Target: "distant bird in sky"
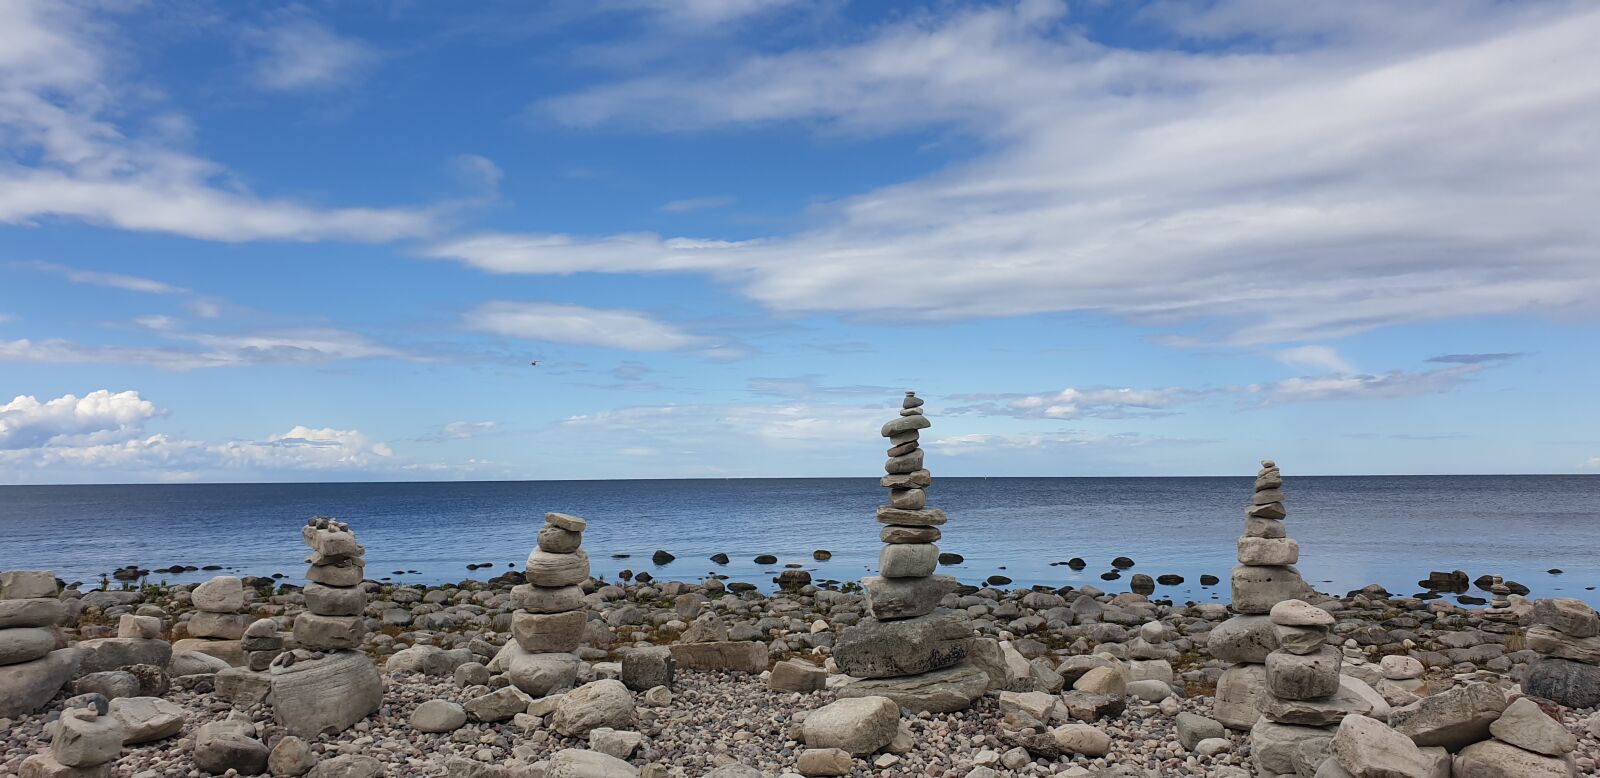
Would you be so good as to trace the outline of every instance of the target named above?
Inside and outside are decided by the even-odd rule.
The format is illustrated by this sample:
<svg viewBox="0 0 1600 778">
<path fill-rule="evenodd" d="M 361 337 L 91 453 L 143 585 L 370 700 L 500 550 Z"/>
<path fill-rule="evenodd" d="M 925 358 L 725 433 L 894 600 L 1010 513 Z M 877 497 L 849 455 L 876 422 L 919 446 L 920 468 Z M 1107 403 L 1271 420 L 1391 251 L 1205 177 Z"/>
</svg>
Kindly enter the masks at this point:
<svg viewBox="0 0 1600 778">
<path fill-rule="evenodd" d="M 534 360 L 529 362 L 530 366 L 536 366 L 540 365 L 538 360 Z"/>
</svg>

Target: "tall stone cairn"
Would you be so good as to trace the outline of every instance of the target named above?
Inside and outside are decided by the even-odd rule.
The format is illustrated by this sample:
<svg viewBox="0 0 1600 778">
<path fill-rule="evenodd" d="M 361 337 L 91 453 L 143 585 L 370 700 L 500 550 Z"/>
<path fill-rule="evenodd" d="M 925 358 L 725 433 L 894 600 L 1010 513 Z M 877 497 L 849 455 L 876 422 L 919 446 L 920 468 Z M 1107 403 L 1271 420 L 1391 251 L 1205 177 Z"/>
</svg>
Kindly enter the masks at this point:
<svg viewBox="0 0 1600 778">
<path fill-rule="evenodd" d="M 1286 515 L 1281 472 L 1274 461 L 1263 460 L 1255 481 L 1251 504 L 1247 507 L 1244 532 L 1237 542 L 1238 563 L 1231 574 L 1233 617 L 1211 631 L 1207 646 L 1214 658 L 1235 663 L 1219 677 L 1213 716 L 1229 728 L 1248 731 L 1260 717 L 1256 701 L 1265 688 L 1267 656 L 1279 647 L 1276 629 L 1268 615 L 1278 602 L 1302 597 L 1310 592 L 1294 566 L 1298 559 L 1298 544 L 1286 534 L 1284 522 Z"/>
<path fill-rule="evenodd" d="M 538 533 L 537 546 L 529 555 L 524 572 L 526 583 L 512 588 L 512 641 L 504 650 L 510 653 L 505 671 L 512 684 L 525 693 L 537 697 L 570 688 L 574 685 L 580 661 L 574 653 L 582 643 L 587 617 L 583 590 L 580 585 L 590 577 L 590 565 L 587 555 L 581 548 L 582 534 L 586 529 L 586 521 L 576 516 L 553 512 L 546 515 L 545 524 Z"/>
<path fill-rule="evenodd" d="M 1600 707 L 1600 614 L 1581 600 L 1567 598 L 1536 599 L 1533 606 L 1532 623 L 1526 632 L 1527 647 L 1543 656 L 1530 663 L 1527 674 L 1521 683 L 1525 692 L 1574 708 Z"/>
<path fill-rule="evenodd" d="M 54 629 L 64 617 L 64 606 L 57 596 L 57 583 L 53 571 L 12 571 L 0 573 L 0 644 L 7 648 L 0 656 L 0 718 L 9 718 L 36 711 L 45 705 L 66 683 L 78 668 L 74 649 L 57 649 Z"/>
<path fill-rule="evenodd" d="M 235 576 L 217 576 L 193 589 L 190 594 L 194 610 L 186 624 L 189 637 L 174 644 L 173 653 L 197 652 L 216 657 L 235 667 L 245 665 L 245 659 L 240 642 L 248 622 L 245 612 L 245 593 L 241 579 Z"/>
<path fill-rule="evenodd" d="M 932 480 L 919 445 L 919 431 L 932 425 L 922 411 L 924 401 L 907 391 L 899 417 L 883 425 L 881 434 L 890 440 L 885 475 L 879 483 L 889 489 L 889 502 L 875 513 L 882 525 L 879 575 L 863 578 L 870 616 L 840 633 L 832 654 L 841 672 L 867 681 L 852 683 L 840 696 L 882 695 L 894 698 L 905 707 L 925 707 L 913 691 L 930 674 L 956 667 L 970 654 L 973 632 L 960 615 L 938 607 L 941 599 L 959 585 L 953 577 L 933 575 L 938 563 L 940 528 L 948 519 L 941 509 L 927 507 L 926 491 Z M 980 670 L 964 665 L 956 671 L 964 682 Z M 890 683 L 873 683 L 871 679 L 905 679 Z M 986 681 L 979 684 L 976 694 L 981 696 Z"/>
<path fill-rule="evenodd" d="M 364 575 L 364 551 L 347 524 L 322 516 L 312 517 L 302 529 L 302 538 L 311 549 L 305 589 L 306 610 L 297 616 L 292 630 L 297 649 L 279 654 L 270 667 L 274 716 L 290 733 L 302 737 L 343 732 L 378 709 L 382 700 L 382 679 L 372 661 L 360 651 L 367 630 L 364 615 L 368 597 L 361 586 Z"/>
</svg>

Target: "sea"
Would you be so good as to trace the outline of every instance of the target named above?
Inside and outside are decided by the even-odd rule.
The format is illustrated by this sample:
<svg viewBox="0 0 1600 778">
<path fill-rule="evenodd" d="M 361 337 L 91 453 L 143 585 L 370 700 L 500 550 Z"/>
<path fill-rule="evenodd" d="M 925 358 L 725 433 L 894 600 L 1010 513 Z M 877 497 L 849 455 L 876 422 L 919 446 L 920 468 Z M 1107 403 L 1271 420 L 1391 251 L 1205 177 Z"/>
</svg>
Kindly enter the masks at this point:
<svg viewBox="0 0 1600 778">
<path fill-rule="evenodd" d="M 367 550 L 367 577 L 388 582 L 434 584 L 486 579 L 522 565 L 549 510 L 583 516 L 590 527 L 583 540 L 595 575 L 611 581 L 645 571 L 658 580 L 696 581 L 714 574 L 768 588 L 787 565 L 809 571 L 815 581 L 850 581 L 874 573 L 880 544 L 873 510 L 885 500 L 875 478 L 474 482 L 0 486 L 0 569 L 50 569 L 65 580 L 93 587 L 118 567 L 212 569 L 149 574 L 146 582 L 193 582 L 220 574 L 273 576 L 299 584 L 306 566 L 299 528 L 311 515 L 329 515 L 350 523 Z M 1430 571 L 1465 571 L 1471 580 L 1492 573 L 1525 585 L 1536 596 L 1570 596 L 1600 605 L 1600 475 L 1287 477 L 1288 530 L 1301 546 L 1299 570 L 1320 591 L 1341 594 L 1376 582 L 1395 594 L 1417 594 Z M 1158 586 L 1154 597 L 1180 602 L 1227 601 L 1228 579 L 1253 480 L 1248 477 L 1131 477 L 1123 478 L 935 478 L 928 502 L 949 514 L 940 549 L 963 557 L 940 571 L 974 585 L 1002 575 L 1016 586 L 1094 586 L 1110 592 L 1127 591 L 1134 573 L 1182 576 L 1183 583 Z M 1135 561 L 1114 580 L 1103 579 L 1119 555 Z M 661 566 L 651 561 L 658 549 L 676 557 Z M 1201 585 L 1202 575 L 1218 576 L 1221 585 Z M 777 564 L 757 564 L 756 556 L 777 556 Z M 1076 557 L 1086 564 L 1080 571 L 1064 564 Z M 730 557 L 726 565 L 709 559 L 718 552 Z"/>
</svg>

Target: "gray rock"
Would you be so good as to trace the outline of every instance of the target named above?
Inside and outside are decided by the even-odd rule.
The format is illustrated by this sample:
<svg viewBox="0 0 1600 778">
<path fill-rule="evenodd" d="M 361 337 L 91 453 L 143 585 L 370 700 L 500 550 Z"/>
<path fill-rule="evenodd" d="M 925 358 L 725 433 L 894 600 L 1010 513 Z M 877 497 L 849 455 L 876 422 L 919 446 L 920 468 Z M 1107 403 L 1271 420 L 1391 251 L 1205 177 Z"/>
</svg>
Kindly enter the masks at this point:
<svg viewBox="0 0 1600 778">
<path fill-rule="evenodd" d="M 256 671 L 241 667 L 229 667 L 217 672 L 214 681 L 214 690 L 217 696 L 237 705 L 254 705 L 265 701 L 273 691 L 273 675 L 269 672 Z"/>
<path fill-rule="evenodd" d="M 808 748 L 838 748 L 855 755 L 872 754 L 884 748 L 895 738 L 899 729 L 900 706 L 888 697 L 868 697 L 841 699 L 810 712 L 802 724 L 803 739 Z"/>
<path fill-rule="evenodd" d="M 301 738 L 293 735 L 288 735 L 281 738 L 271 750 L 268 760 L 268 770 L 273 776 L 291 778 L 304 775 L 317 765 L 317 758 L 308 743 Z"/>
<path fill-rule="evenodd" d="M 920 578 L 892 578 L 876 576 L 862 578 L 862 583 L 867 595 L 867 606 L 872 615 L 881 620 L 903 619 L 926 615 L 932 612 L 945 595 L 955 590 L 960 583 L 950 576 L 931 576 Z"/>
<path fill-rule="evenodd" d="M 439 733 L 453 731 L 465 725 L 468 716 L 463 706 L 446 700 L 435 699 L 423 702 L 414 709 L 409 720 L 411 727 L 419 731 L 429 733 Z M 526 703 L 523 703 L 522 710 L 526 710 Z"/>
<path fill-rule="evenodd" d="M 678 669 L 691 670 L 722 670 L 755 674 L 767 670 L 769 661 L 769 649 L 765 643 L 746 641 L 727 641 L 723 642 L 688 644 L 673 644 L 670 648 Z"/>
<path fill-rule="evenodd" d="M 55 635 L 48 630 L 37 628 L 0 629 L 0 665 L 8 665 L 38 660 L 57 648 Z"/>
<path fill-rule="evenodd" d="M 305 576 L 308 581 L 332 587 L 354 587 L 359 585 L 364 577 L 364 561 L 358 558 L 348 558 L 327 564 L 314 564 L 309 567 Z"/>
<path fill-rule="evenodd" d="M 383 684 L 376 667 L 363 655 L 353 652 L 341 651 L 329 654 L 320 659 L 298 661 L 286 667 L 281 664 L 271 667 L 273 708 L 275 719 L 292 734 L 302 737 L 313 737 L 321 733 L 338 734 L 379 709 L 382 701 Z"/>
<path fill-rule="evenodd" d="M 587 526 L 586 520 L 579 517 L 563 513 L 551 512 L 546 514 L 546 524 L 570 531 L 580 533 L 585 531 Z"/>
<path fill-rule="evenodd" d="M 464 712 L 476 721 L 489 722 L 503 721 L 512 718 L 517 714 L 526 711 L 532 698 L 514 686 L 507 686 L 471 699 L 463 706 Z"/>
<path fill-rule="evenodd" d="M 533 654 L 522 651 L 515 641 L 509 641 L 507 645 L 516 646 L 517 652 L 510 658 L 505 675 L 519 689 L 530 696 L 539 697 L 558 691 L 571 688 L 575 683 L 580 662 L 575 655 L 564 653 L 547 653 Z"/>
<path fill-rule="evenodd" d="M 556 704 L 550 723 L 551 727 L 563 735 L 570 737 L 584 737 L 595 728 L 631 729 L 637 721 L 636 705 L 633 696 L 621 682 L 614 680 L 600 680 L 583 685 L 564 695 Z"/>
<path fill-rule="evenodd" d="M 368 601 L 365 591 L 358 587 L 336 587 L 310 582 L 302 590 L 308 611 L 321 616 L 359 616 L 363 614 Z"/>
<path fill-rule="evenodd" d="M 971 629 L 956 614 L 943 610 L 936 610 L 928 615 L 887 622 L 868 618 L 843 631 L 835 642 L 833 657 L 843 673 L 863 678 L 882 678 L 914 675 L 956 665 L 966 657 L 972 641 Z"/>
<path fill-rule="evenodd" d="M 1207 635 L 1207 649 L 1212 656 L 1222 661 L 1236 663 L 1264 663 L 1268 654 L 1280 647 L 1279 636 L 1269 617 L 1264 615 L 1234 616 L 1212 629 Z"/>
<path fill-rule="evenodd" d="M 795 659 L 777 662 L 772 668 L 769 680 L 769 688 L 775 691 L 809 693 L 820 691 L 825 688 L 828 675 L 826 669 Z"/>
<path fill-rule="evenodd" d="M 554 588 L 577 585 L 589 577 L 590 567 L 587 554 L 582 549 L 569 554 L 553 554 L 536 548 L 529 556 L 526 563 L 525 573 L 528 583 L 540 587 Z"/>
<path fill-rule="evenodd" d="M 561 613 L 547 614 L 524 612 L 517 612 L 512 615 L 512 633 L 514 638 L 523 649 L 530 653 L 568 653 L 576 651 L 581 644 L 587 616 L 583 610 Z"/>
<path fill-rule="evenodd" d="M 114 717 L 98 715 L 93 709 L 70 708 L 63 711 L 57 722 L 55 733 L 50 746 L 50 756 L 62 765 L 81 768 L 98 766 L 117 759 L 122 750 L 124 733 L 119 722 Z"/>
<path fill-rule="evenodd" d="M 1544 657 L 1530 662 L 1528 672 L 1521 684 L 1526 693 L 1551 700 L 1565 706 L 1575 708 L 1591 708 L 1600 706 L 1600 667 L 1558 658 Z"/>
<path fill-rule="evenodd" d="M 600 752 L 578 749 L 564 749 L 553 755 L 546 766 L 543 778 L 638 778 L 640 772 L 627 762 Z"/>
<path fill-rule="evenodd" d="M 52 597 L 26 599 L 0 600 L 0 628 L 31 627 L 43 627 L 59 625 L 64 619 L 65 607 L 63 602 Z"/>
<path fill-rule="evenodd" d="M 1249 730 L 1260 720 L 1259 700 L 1266 695 L 1265 666 L 1260 664 L 1239 664 L 1223 672 L 1218 681 L 1213 715 L 1227 727 L 1237 730 Z"/>
<path fill-rule="evenodd" d="M 375 778 L 384 775 L 383 765 L 376 758 L 358 754 L 342 754 L 316 763 L 309 774 L 310 778 Z"/>
<path fill-rule="evenodd" d="M 1262 566 L 1238 565 L 1232 570 L 1232 609 L 1236 612 L 1246 614 L 1266 614 L 1277 603 L 1285 600 L 1302 598 L 1311 592 L 1293 566 Z"/>
<path fill-rule="evenodd" d="M 918 510 L 905 510 L 888 507 L 879 507 L 875 514 L 878 522 L 885 524 L 919 527 L 935 527 L 944 525 L 948 521 L 948 517 L 941 509 L 933 508 L 926 508 Z"/>
<path fill-rule="evenodd" d="M 214 577 L 194 588 L 190 594 L 192 604 L 198 610 L 204 612 L 233 614 L 243 609 L 245 604 L 244 590 L 240 578 L 228 575 Z"/>
<path fill-rule="evenodd" d="M 1368 715 L 1374 711 L 1374 703 L 1347 685 L 1341 684 L 1332 696 L 1309 700 L 1292 700 L 1274 696 L 1269 693 L 1258 698 L 1257 705 L 1263 716 L 1278 723 L 1311 726 L 1327 726 L 1337 724 L 1347 715 Z"/>
<path fill-rule="evenodd" d="M 169 674 L 174 677 L 214 674 L 229 667 L 227 662 L 211 655 L 199 652 L 187 652 L 173 655 L 168 668 Z"/>
<path fill-rule="evenodd" d="M 919 544 L 887 544 L 880 550 L 879 573 L 885 579 L 924 578 L 933 574 L 938 564 L 939 549 L 935 544 L 929 543 Z"/>
<path fill-rule="evenodd" d="M 148 639 L 160 639 L 163 626 L 162 618 L 157 617 L 132 614 L 125 614 L 119 617 L 117 637 Z"/>
<path fill-rule="evenodd" d="M 1267 538 L 1253 537 L 1246 535 L 1237 539 L 1237 560 L 1243 565 L 1272 566 L 1283 566 L 1297 564 L 1299 555 L 1298 542 L 1291 538 Z"/>
<path fill-rule="evenodd" d="M 336 651 L 360 648 L 366 633 L 365 620 L 356 616 L 326 616 L 308 612 L 299 613 L 294 622 L 294 638 L 301 648 L 317 651 Z"/>
<path fill-rule="evenodd" d="M 1583 638 L 1600 636 L 1600 615 L 1591 607 L 1580 600 L 1569 598 L 1551 598 L 1536 600 L 1533 604 L 1532 618 L 1534 624 L 1547 625 L 1573 638 Z"/>
<path fill-rule="evenodd" d="M 1296 759 L 1302 744 L 1316 739 L 1330 740 L 1334 733 L 1329 728 L 1302 726 L 1278 723 L 1262 718 L 1250 730 L 1250 743 L 1253 759 L 1259 771 L 1267 775 L 1296 775 Z"/>
<path fill-rule="evenodd" d="M 186 713 L 180 706 L 156 697 L 126 697 L 110 700 L 110 715 L 122 725 L 124 744 L 131 745 L 152 742 L 179 735 L 186 720 Z"/>
<path fill-rule="evenodd" d="M 1338 691 L 1340 683 L 1340 668 L 1343 658 L 1339 649 L 1325 645 L 1321 650 L 1305 656 L 1279 650 L 1269 655 L 1266 664 L 1267 690 L 1276 697 L 1292 700 L 1312 700 L 1330 696 Z"/>
<path fill-rule="evenodd" d="M 1490 727 L 1490 731 L 1496 738 L 1523 749 L 1553 757 L 1562 757 L 1575 750 L 1577 738 L 1561 724 L 1545 713 L 1538 704 L 1527 698 L 1519 698 L 1505 709 L 1498 719 Z"/>
<path fill-rule="evenodd" d="M 1576 774 L 1576 769 L 1571 757 L 1555 758 L 1535 753 L 1495 740 L 1487 740 L 1464 747 L 1454 758 L 1451 775 L 1456 778 L 1570 778 Z"/>
<path fill-rule="evenodd" d="M 885 543 L 896 544 L 936 543 L 943 535 L 937 527 L 919 527 L 895 525 L 885 525 L 880 532 L 880 540 Z M 891 503 L 892 507 L 905 507 Z M 903 490 L 910 491 L 922 492 L 920 490 Z"/>
<path fill-rule="evenodd" d="M 233 769 L 242 775 L 256 775 L 266 771 L 269 752 L 266 746 L 254 737 L 254 727 L 246 720 L 228 719 L 202 725 L 196 732 L 192 754 L 195 765 L 203 771 L 219 775 Z"/>
<path fill-rule="evenodd" d="M 511 603 L 514 608 L 534 613 L 561 613 L 583 609 L 585 603 L 584 594 L 581 588 L 577 586 L 546 587 L 524 584 L 513 587 L 511 594 Z"/>
<path fill-rule="evenodd" d="M 868 678 L 850 682 L 837 690 L 837 697 L 844 699 L 866 697 L 884 697 L 892 700 L 905 710 L 912 713 L 930 712 L 945 713 L 967 709 L 989 689 L 990 678 L 983 670 L 968 664 L 959 664 L 952 667 L 910 676 L 876 679 Z"/>
<path fill-rule="evenodd" d="M 912 416 L 902 416 L 885 423 L 881 429 L 881 436 L 888 437 L 911 431 L 925 429 L 931 427 L 931 422 L 924 415 L 914 415 Z"/>
<path fill-rule="evenodd" d="M 127 671 L 117 670 L 87 674 L 74 681 L 73 688 L 76 694 L 85 694 L 94 693 L 102 695 L 109 700 L 125 697 L 136 697 L 140 695 L 140 683 L 139 678 Z"/>
<path fill-rule="evenodd" d="M 641 692 L 647 691 L 658 686 L 673 687 L 676 663 L 669 648 L 657 646 L 625 649 L 620 653 L 621 665 L 620 679 L 625 686 L 632 691 Z"/>
<path fill-rule="evenodd" d="M 1526 630 L 1527 648 L 1550 657 L 1572 660 L 1589 665 L 1600 665 L 1600 636 L 1578 638 L 1545 625 L 1535 625 Z"/>
<path fill-rule="evenodd" d="M 48 598 L 56 598 L 58 591 L 57 582 L 53 571 L 9 571 L 0 573 L 0 599 L 9 600 Z"/>
<path fill-rule="evenodd" d="M 74 675 L 78 667 L 79 653 L 75 648 L 56 650 L 41 658 L 29 662 L 0 666 L 0 717 L 10 718 L 33 712 L 44 706 Z"/>
<path fill-rule="evenodd" d="M 1389 718 L 1390 725 L 1420 746 L 1437 746 L 1456 751 L 1467 745 L 1490 737 L 1490 727 L 1507 707 L 1506 694 L 1500 689 L 1487 683 L 1473 683 L 1435 694 L 1393 711 Z"/>
<path fill-rule="evenodd" d="M 1227 737 L 1226 729 L 1221 723 L 1213 719 L 1189 712 L 1180 712 L 1176 718 L 1175 725 L 1179 741 L 1185 749 L 1193 751 L 1202 740 Z"/>
<path fill-rule="evenodd" d="M 1376 720 L 1365 716 L 1349 716 L 1342 720 L 1332 741 L 1332 752 L 1342 768 L 1355 778 L 1431 778 L 1428 771 L 1429 763 L 1411 739 Z"/>
<path fill-rule="evenodd" d="M 101 638 L 81 641 L 74 645 L 80 656 L 77 672 L 81 674 L 120 669 L 129 665 L 144 664 L 166 667 L 172 658 L 172 645 L 165 641 L 130 638 Z"/>
<path fill-rule="evenodd" d="M 796 769 L 804 776 L 810 777 L 831 776 L 850 776 L 854 769 L 854 760 L 849 752 L 838 748 L 807 748 L 799 753 L 796 763 Z M 968 778 L 989 778 L 986 774 L 981 773 L 989 768 L 979 767 L 967 773 Z"/>
</svg>

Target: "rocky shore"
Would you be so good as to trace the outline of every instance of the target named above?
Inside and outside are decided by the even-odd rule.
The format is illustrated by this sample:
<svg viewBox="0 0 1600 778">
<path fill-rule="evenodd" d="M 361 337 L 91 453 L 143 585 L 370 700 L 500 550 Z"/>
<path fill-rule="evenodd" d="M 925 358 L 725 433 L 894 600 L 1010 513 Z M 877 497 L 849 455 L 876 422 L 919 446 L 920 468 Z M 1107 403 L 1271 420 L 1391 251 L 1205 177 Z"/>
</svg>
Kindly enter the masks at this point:
<svg viewBox="0 0 1600 778">
<path fill-rule="evenodd" d="M 1249 733 L 1213 727 L 1215 682 L 1231 664 L 1209 655 L 1207 636 L 1232 615 L 1224 605 L 1164 605 L 1133 593 L 1110 594 L 1093 589 L 1013 590 L 967 588 L 944 596 L 941 606 L 964 614 L 979 643 L 997 654 L 988 669 L 1005 679 L 963 712 L 906 714 L 907 746 L 850 759 L 851 775 L 1069 775 L 1236 776 L 1253 774 Z M 864 593 L 805 586 L 775 593 L 731 592 L 719 580 L 616 585 L 589 580 L 580 585 L 587 611 L 576 683 L 622 677 L 624 649 L 677 645 L 675 676 L 669 690 L 630 692 L 637 705 L 631 725 L 640 738 L 624 760 L 646 775 L 698 776 L 735 763 L 772 775 L 798 771 L 804 714 L 831 702 L 851 678 L 826 671 L 838 633 L 868 617 Z M 566 748 L 589 749 L 594 736 L 570 737 L 553 728 L 551 699 L 514 699 L 509 715 L 467 713 L 458 728 L 426 733 L 413 721 L 422 703 L 440 700 L 470 711 L 473 701 L 509 684 L 487 669 L 511 637 L 519 575 L 438 587 L 387 587 L 367 580 L 361 650 L 385 671 L 380 710 L 339 735 L 303 738 L 306 761 L 330 762 L 339 754 L 372 758 L 386 775 L 548 775 L 549 757 Z M 160 620 L 152 645 L 189 638 L 188 625 L 200 614 L 189 586 L 63 593 L 60 639 L 93 652 L 77 678 L 41 711 L 0 719 L 0 776 L 20 775 L 23 759 L 49 748 L 51 730 L 73 692 L 120 693 L 111 674 L 151 672 L 130 661 L 120 670 L 81 673 L 83 669 L 144 658 L 162 662 L 167 689 L 157 694 L 181 713 L 182 725 L 166 738 L 128 746 L 110 774 L 141 777 L 205 775 L 195 764 L 196 734 L 203 725 L 241 714 L 266 755 L 279 755 L 290 736 L 260 699 L 231 701 L 216 691 L 218 666 L 187 655 L 165 660 L 157 648 L 113 658 L 93 642 L 114 634 L 124 615 Z M 1547 655 L 1527 647 L 1534 606 L 1511 594 L 1513 629 L 1487 610 L 1388 595 L 1376 589 L 1339 597 L 1312 597 L 1317 607 L 1337 618 L 1328 641 L 1345 655 L 1344 672 L 1369 679 L 1396 708 L 1422 695 L 1480 682 L 1510 689 Z M 1105 738 L 1085 736 L 1082 751 L 1050 756 L 1016 726 L 1030 700 L 1004 689 L 1039 690 L 1065 711 L 1058 720 L 1086 724 Z M 292 647 L 294 620 L 307 609 L 303 590 L 264 579 L 244 580 L 242 609 L 253 619 L 271 619 Z M 1579 774 L 1592 774 L 1600 757 L 1600 721 L 1592 708 L 1549 707 L 1574 739 L 1571 762 Z M 1415 681 L 1385 685 L 1383 679 L 1419 668 Z M 811 674 L 791 672 L 786 659 L 816 666 Z M 1159 660 L 1171 666 L 1171 680 L 1160 677 Z"/>
</svg>

